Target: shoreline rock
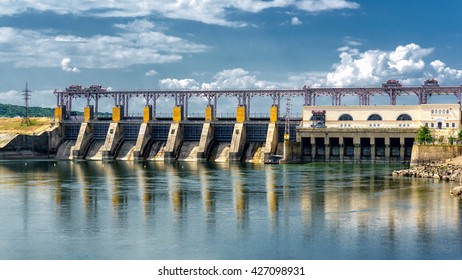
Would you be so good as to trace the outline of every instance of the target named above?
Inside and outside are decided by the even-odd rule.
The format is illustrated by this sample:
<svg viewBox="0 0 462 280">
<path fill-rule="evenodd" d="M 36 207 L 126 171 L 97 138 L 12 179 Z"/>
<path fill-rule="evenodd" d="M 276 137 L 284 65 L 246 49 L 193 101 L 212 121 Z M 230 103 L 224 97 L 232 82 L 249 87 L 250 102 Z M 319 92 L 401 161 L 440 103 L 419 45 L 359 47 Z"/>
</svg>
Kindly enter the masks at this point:
<svg viewBox="0 0 462 280">
<path fill-rule="evenodd" d="M 425 178 L 429 178 L 437 180 L 452 181 L 462 183 L 462 166 L 448 163 L 427 163 L 427 164 L 415 166 L 411 168 L 407 169 L 399 170 L 395 170 L 392 172 L 392 176 L 397 177 L 406 177 Z"/>
<path fill-rule="evenodd" d="M 458 199 L 462 199 L 462 186 L 456 186 L 458 187 L 454 187 L 450 192 L 451 195 L 457 197 Z"/>
</svg>

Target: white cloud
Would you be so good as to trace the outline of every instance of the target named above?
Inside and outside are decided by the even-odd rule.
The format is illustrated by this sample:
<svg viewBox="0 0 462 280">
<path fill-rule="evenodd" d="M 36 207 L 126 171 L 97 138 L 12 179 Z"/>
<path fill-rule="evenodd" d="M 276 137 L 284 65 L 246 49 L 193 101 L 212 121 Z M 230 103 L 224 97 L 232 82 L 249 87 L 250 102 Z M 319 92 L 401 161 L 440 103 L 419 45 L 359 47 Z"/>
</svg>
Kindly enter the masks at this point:
<svg viewBox="0 0 462 280">
<path fill-rule="evenodd" d="M 151 69 L 152 70 L 148 70 L 145 74 L 147 76 L 154 76 L 158 74 L 159 73 L 155 70 Z"/>
<path fill-rule="evenodd" d="M 205 82 L 201 84 L 194 79 L 189 78 L 185 79 L 176 79 L 168 78 L 160 80 L 159 85 L 161 89 L 182 89 L 203 90 L 212 89 L 216 90 L 221 89 L 248 89 L 259 88 L 264 89 L 275 88 L 276 84 L 261 80 L 258 80 L 255 75 L 241 68 L 236 68 L 234 69 L 228 69 L 221 71 L 214 75 L 212 82 Z"/>
<path fill-rule="evenodd" d="M 71 62 L 71 59 L 69 58 L 63 58 L 61 62 L 61 67 L 63 71 L 68 72 L 80 72 L 80 70 L 78 68 L 70 66 Z"/>
<path fill-rule="evenodd" d="M 428 55 L 433 52 L 433 48 L 427 49 L 421 48 L 420 46 L 413 43 L 403 46 L 398 46 L 395 51 L 391 52 L 389 55 L 389 59 L 388 64 L 390 68 L 396 70 L 399 74 L 410 73 L 421 70 L 426 66 L 422 58 Z"/>
<path fill-rule="evenodd" d="M 302 23 L 302 21 L 297 17 L 292 17 L 291 20 L 291 24 L 294 25 L 301 25 Z"/>
<path fill-rule="evenodd" d="M 91 68 L 121 68 L 136 64 L 158 64 L 182 61 L 182 54 L 200 53 L 207 50 L 207 46 L 194 43 L 179 37 L 167 35 L 155 29 L 155 25 L 146 20 L 136 20 L 125 24 L 119 24 L 115 26 L 120 31 L 115 35 L 99 35 L 88 37 L 81 37 L 64 34 L 54 34 L 49 31 L 38 31 L 19 29 L 8 27 L 0 27 L 0 62 L 13 62 L 16 67 L 56 67 L 56 61 L 60 61 L 63 71 L 77 70 L 82 67 Z M 74 65 L 70 67 L 68 59 L 72 55 Z"/>
<path fill-rule="evenodd" d="M 361 6 L 358 3 L 344 0 L 304 0 L 300 1 L 295 1 L 295 5 L 300 9 L 310 12 L 319 12 L 328 10 L 349 9 L 357 9 Z"/>
<path fill-rule="evenodd" d="M 230 26 L 241 26 L 246 24 L 230 21 L 226 19 L 227 10 L 234 9 L 245 12 L 257 13 L 270 8 L 287 8 L 294 7 L 301 10 L 309 12 L 318 12 L 342 9 L 358 9 L 360 5 L 355 2 L 344 0 L 212 0 L 158 0 L 154 1 L 148 0 L 102 1 L 72 1 L 72 2 L 56 0 L 0 0 L 0 15 L 9 15 L 22 13 L 28 9 L 34 9 L 40 11 L 49 11 L 60 14 L 80 14 L 91 15 L 99 17 L 135 17 L 148 16 L 154 14 L 160 14 L 167 18 L 192 20 L 210 24 L 214 24 Z"/>
<path fill-rule="evenodd" d="M 245 70 L 241 68 L 236 68 L 234 69 L 227 69 L 222 71 L 218 73 L 214 76 L 214 81 L 210 83 L 202 83 L 201 88 L 204 89 L 232 89 L 249 88 L 247 89 L 256 88 L 274 88 L 276 85 L 261 80 L 257 80 L 256 76 Z"/>
<path fill-rule="evenodd" d="M 462 79 L 462 70 L 457 70 L 446 66 L 443 62 L 436 60 L 428 64 L 423 60 L 433 52 L 433 48 L 425 48 L 413 43 L 405 45 L 397 47 L 392 51 L 378 50 L 369 50 L 362 52 L 358 49 L 347 46 L 338 49 L 340 61 L 334 64 L 332 71 L 320 72 L 310 72 L 292 73 L 287 77 L 287 81 L 277 82 L 262 80 L 257 78 L 256 74 L 240 68 L 222 70 L 215 74 L 211 82 L 199 82 L 193 79 L 164 79 L 159 82 L 160 87 L 164 89 L 247 89 L 258 88 L 262 89 L 281 88 L 300 88 L 306 85 L 313 87 L 379 86 L 388 79 L 398 79 L 405 85 L 422 85 L 424 80 L 431 78 L 435 78 L 443 85 L 460 84 Z"/>
<path fill-rule="evenodd" d="M 24 105 L 24 101 L 22 99 L 21 92 L 14 90 L 8 90 L 10 91 L 0 92 L 0 100 L 2 100 L 1 103 L 6 104 L 20 105 Z"/>
<path fill-rule="evenodd" d="M 184 79 L 179 79 L 167 78 L 159 81 L 159 86 L 161 89 L 168 90 L 176 90 L 183 89 L 194 90 L 198 90 L 200 87 L 198 82 L 193 79 L 188 79 L 190 78 Z"/>
<path fill-rule="evenodd" d="M 412 78 L 423 77 L 423 72 L 426 66 L 424 58 L 434 51 L 432 48 L 423 48 L 416 44 L 412 43 L 404 46 L 398 46 L 394 51 L 369 50 L 361 53 L 360 51 L 347 46 L 337 49 L 341 52 L 339 56 L 340 62 L 334 65 L 334 70 L 326 74 L 326 85 L 330 86 L 377 85 L 385 80 L 395 78 L 410 79 L 407 81 L 413 81 Z"/>
<path fill-rule="evenodd" d="M 450 68 L 451 67 L 446 67 L 446 64 L 439 60 L 436 60 L 432 62 L 431 61 L 430 65 L 437 74 L 436 76 L 435 76 L 437 80 L 441 82 L 458 80 L 458 83 L 461 83 L 462 75 L 462 70 L 458 70 Z"/>
<path fill-rule="evenodd" d="M 288 84 L 282 87 L 285 88 L 301 88 L 305 85 L 307 85 L 311 87 L 321 87 L 326 85 L 326 77 L 327 73 L 325 72 L 301 72 L 303 73 L 299 73 L 291 74 L 288 78 Z"/>
</svg>

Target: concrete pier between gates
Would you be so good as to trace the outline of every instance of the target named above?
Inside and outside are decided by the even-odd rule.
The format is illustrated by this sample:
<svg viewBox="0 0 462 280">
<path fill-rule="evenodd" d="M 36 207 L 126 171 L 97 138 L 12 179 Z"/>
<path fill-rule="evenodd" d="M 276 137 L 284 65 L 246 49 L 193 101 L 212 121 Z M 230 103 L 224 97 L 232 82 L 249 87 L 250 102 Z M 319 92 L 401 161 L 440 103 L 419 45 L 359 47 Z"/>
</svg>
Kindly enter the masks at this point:
<svg viewBox="0 0 462 280">
<path fill-rule="evenodd" d="M 209 122 L 207 122 L 203 124 L 203 126 L 199 146 L 197 153 L 197 160 L 200 161 L 204 161 L 208 158 L 212 142 L 213 142 L 214 131 L 213 130 L 213 125 Z"/>
<path fill-rule="evenodd" d="M 167 160 L 172 160 L 176 159 L 183 140 L 183 125 L 179 122 L 173 122 L 170 127 L 170 128 L 167 141 L 164 150 L 164 159 Z"/>
<path fill-rule="evenodd" d="M 102 158 L 103 160 L 108 159 L 112 159 L 116 156 L 117 150 L 122 142 L 123 142 L 123 130 L 121 125 L 117 122 L 112 122 L 109 127 L 102 152 Z"/>
<path fill-rule="evenodd" d="M 276 122 L 272 122 L 268 124 L 267 135 L 265 145 L 263 151 L 264 157 L 264 161 L 268 161 L 270 156 L 275 154 L 278 144 L 278 128 Z"/>
<path fill-rule="evenodd" d="M 234 126 L 231 143 L 229 151 L 229 161 L 240 161 L 241 159 L 246 140 L 246 129 L 244 123 L 236 123 Z"/>
<path fill-rule="evenodd" d="M 85 122 L 81 124 L 78 136 L 75 145 L 71 147 L 71 159 L 82 159 L 87 151 L 90 145 L 93 140 L 93 132 L 92 125 L 89 123 Z"/>
<path fill-rule="evenodd" d="M 140 160 L 144 159 L 144 156 L 147 144 L 151 138 L 151 131 L 152 129 L 150 125 L 146 122 L 145 122 L 141 124 L 136 143 L 134 150 L 134 159 Z"/>
</svg>

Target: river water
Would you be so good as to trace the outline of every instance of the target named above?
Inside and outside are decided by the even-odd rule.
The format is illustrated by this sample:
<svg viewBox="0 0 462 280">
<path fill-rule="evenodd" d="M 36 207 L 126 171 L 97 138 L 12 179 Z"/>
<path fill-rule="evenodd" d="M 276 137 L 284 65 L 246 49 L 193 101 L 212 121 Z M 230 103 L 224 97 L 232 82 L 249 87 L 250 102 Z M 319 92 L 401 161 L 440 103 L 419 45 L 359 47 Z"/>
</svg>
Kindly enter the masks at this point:
<svg viewBox="0 0 462 280">
<path fill-rule="evenodd" d="M 68 161 L 2 161 L 0 165 L 0 259 L 462 259 L 462 203 L 448 194 L 454 184 L 423 179 L 395 178 L 390 176 L 392 170 L 403 167 L 398 165 L 311 164 L 299 165 L 205 164 L 187 163 Z"/>
</svg>

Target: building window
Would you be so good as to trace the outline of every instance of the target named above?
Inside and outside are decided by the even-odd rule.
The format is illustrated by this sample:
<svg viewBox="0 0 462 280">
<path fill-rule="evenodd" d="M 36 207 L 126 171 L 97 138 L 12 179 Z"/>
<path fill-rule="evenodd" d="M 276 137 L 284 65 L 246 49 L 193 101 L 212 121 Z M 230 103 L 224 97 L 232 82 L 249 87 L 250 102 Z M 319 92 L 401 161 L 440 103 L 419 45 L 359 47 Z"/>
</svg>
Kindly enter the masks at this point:
<svg viewBox="0 0 462 280">
<path fill-rule="evenodd" d="M 446 123 L 446 127 L 449 128 L 449 123 Z"/>
<path fill-rule="evenodd" d="M 339 118 L 338 120 L 341 121 L 353 121 L 353 117 L 349 114 L 342 114 Z"/>
<path fill-rule="evenodd" d="M 397 120 L 400 121 L 412 121 L 412 117 L 410 115 L 406 114 L 402 114 L 398 116 Z"/>
<path fill-rule="evenodd" d="M 368 121 L 382 121 L 382 117 L 380 115 L 376 114 L 373 114 L 368 117 Z"/>
<path fill-rule="evenodd" d="M 449 114 L 449 110 L 446 110 L 446 114 Z"/>
<path fill-rule="evenodd" d="M 434 128 L 434 123 L 431 123 L 431 128 Z"/>
<path fill-rule="evenodd" d="M 431 113 L 432 114 L 434 114 L 434 110 L 432 108 Z"/>
<path fill-rule="evenodd" d="M 428 123 L 425 123 L 425 127 L 428 127 Z"/>
<path fill-rule="evenodd" d="M 455 123 L 452 123 L 452 127 L 455 128 Z"/>
</svg>

